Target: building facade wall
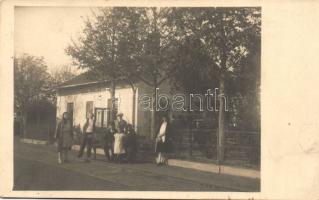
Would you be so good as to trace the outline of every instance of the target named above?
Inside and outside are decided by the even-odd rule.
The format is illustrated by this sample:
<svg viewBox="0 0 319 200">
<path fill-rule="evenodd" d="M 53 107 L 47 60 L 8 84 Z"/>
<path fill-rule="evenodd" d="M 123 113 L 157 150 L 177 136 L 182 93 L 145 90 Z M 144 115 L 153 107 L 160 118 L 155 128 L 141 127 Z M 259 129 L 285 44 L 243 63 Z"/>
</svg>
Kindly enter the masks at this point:
<svg viewBox="0 0 319 200">
<path fill-rule="evenodd" d="M 110 97 L 110 91 L 106 88 L 95 88 L 90 90 L 86 92 L 70 92 L 61 94 L 57 96 L 57 119 L 61 119 L 63 112 L 67 111 L 67 104 L 72 102 L 74 107 L 73 112 L 73 125 L 79 125 L 82 127 L 85 122 L 86 118 L 86 104 L 89 100 L 93 102 L 93 112 L 97 108 L 108 108 L 107 101 Z M 119 100 L 118 105 L 118 111 L 123 113 L 123 117 L 128 123 L 132 123 L 133 114 L 133 91 L 129 88 L 117 88 L 115 96 Z"/>
<path fill-rule="evenodd" d="M 118 106 L 118 112 L 123 113 L 123 119 L 129 123 L 132 124 L 133 114 L 133 92 L 131 88 L 129 87 L 125 88 L 120 88 L 116 89 L 115 93 L 115 97 L 117 98 L 119 102 Z"/>
<path fill-rule="evenodd" d="M 72 102 L 74 106 L 73 117 L 73 125 L 77 126 L 78 124 L 82 128 L 85 122 L 86 118 L 86 102 L 91 101 L 93 102 L 93 110 L 96 108 L 108 108 L 107 101 L 110 97 L 110 93 L 108 88 L 104 86 L 87 86 L 87 87 L 63 89 L 58 92 L 57 99 L 57 118 L 61 119 L 63 112 L 67 111 L 67 104 Z M 136 97 L 135 104 L 136 102 L 135 111 L 135 126 L 137 134 L 141 136 L 150 137 L 151 135 L 151 111 L 143 109 L 139 103 L 139 97 L 142 95 L 149 95 L 151 98 L 153 93 L 154 88 L 151 87 L 142 82 L 140 82 L 134 86 L 137 88 Z M 128 123 L 132 124 L 133 114 L 133 91 L 131 87 L 127 86 L 123 87 L 124 86 L 116 88 L 115 97 L 119 99 L 118 110 L 119 112 L 123 113 L 123 117 Z M 167 80 L 160 85 L 159 90 L 159 94 L 164 94 L 171 95 L 169 85 Z"/>
<path fill-rule="evenodd" d="M 73 103 L 74 107 L 73 114 L 73 125 L 77 126 L 78 124 L 82 127 L 85 122 L 86 118 L 86 102 L 91 101 L 93 102 L 93 111 L 95 107 L 96 108 L 107 108 L 107 101 L 110 97 L 109 91 L 106 89 L 98 89 L 83 93 L 73 93 L 68 95 L 66 94 L 57 96 L 57 118 L 61 120 L 63 112 L 67 111 L 67 104 L 69 103 Z"/>
</svg>

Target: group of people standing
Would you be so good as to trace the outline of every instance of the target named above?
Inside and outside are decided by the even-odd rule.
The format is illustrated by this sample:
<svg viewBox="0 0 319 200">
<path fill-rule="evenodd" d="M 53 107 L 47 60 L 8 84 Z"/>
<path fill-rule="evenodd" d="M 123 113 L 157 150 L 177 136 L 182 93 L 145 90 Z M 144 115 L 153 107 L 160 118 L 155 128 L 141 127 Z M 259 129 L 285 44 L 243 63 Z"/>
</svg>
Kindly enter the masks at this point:
<svg viewBox="0 0 319 200">
<path fill-rule="evenodd" d="M 118 113 L 116 119 L 113 124 L 109 124 L 104 138 L 104 151 L 106 156 L 109 161 L 114 161 L 120 163 L 124 162 L 125 161 L 130 162 L 134 162 L 135 160 L 136 155 L 137 151 L 137 140 L 135 131 L 132 125 L 127 123 L 123 118 L 123 113 Z"/>
<path fill-rule="evenodd" d="M 123 114 L 119 113 L 113 123 L 108 125 L 104 139 L 104 146 L 103 144 L 105 155 L 108 160 L 121 163 L 126 160 L 126 161 L 131 162 L 135 160 L 137 149 L 137 143 L 133 126 L 127 123 L 123 118 Z M 71 149 L 73 142 L 73 136 L 74 138 L 72 121 L 68 112 L 64 112 L 62 116 L 62 120 L 58 123 L 55 136 L 57 140 L 58 159 L 58 163 L 69 162 L 68 153 Z M 156 158 L 155 160 L 157 165 L 163 165 L 167 164 L 167 154 L 171 149 L 171 129 L 166 116 L 163 116 L 155 138 L 155 146 Z M 78 156 L 80 159 L 83 155 L 84 150 L 86 147 L 87 155 L 85 161 L 89 162 L 91 155 L 92 147 L 93 149 L 96 138 L 95 134 L 95 122 L 93 113 L 89 113 L 83 128 L 83 136 Z M 126 145 L 127 142 L 131 145 Z"/>
</svg>

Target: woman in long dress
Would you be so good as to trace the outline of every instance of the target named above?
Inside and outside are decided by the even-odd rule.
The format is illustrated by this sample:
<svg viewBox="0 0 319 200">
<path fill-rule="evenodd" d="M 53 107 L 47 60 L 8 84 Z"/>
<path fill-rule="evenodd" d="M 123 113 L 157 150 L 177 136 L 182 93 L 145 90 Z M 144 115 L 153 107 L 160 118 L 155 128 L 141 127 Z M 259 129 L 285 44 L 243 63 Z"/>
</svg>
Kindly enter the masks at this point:
<svg viewBox="0 0 319 200">
<path fill-rule="evenodd" d="M 124 145 L 124 139 L 125 135 L 123 131 L 125 130 L 120 130 L 120 131 L 114 134 L 114 149 L 115 161 L 116 161 L 120 163 L 122 162 L 125 154 L 126 153 Z"/>
<path fill-rule="evenodd" d="M 162 118 L 162 122 L 159 129 L 158 133 L 156 137 L 156 146 L 155 151 L 157 154 L 156 160 L 156 164 L 159 165 L 167 164 L 167 159 L 166 155 L 169 151 L 169 147 L 168 142 L 169 131 L 170 127 L 166 116 L 163 116 Z"/>
<path fill-rule="evenodd" d="M 55 135 L 55 137 L 57 140 L 58 159 L 58 163 L 60 164 L 64 162 L 68 162 L 68 153 L 71 149 L 73 142 L 73 128 L 71 120 L 68 112 L 64 112 L 62 116 L 62 120 L 58 123 Z"/>
</svg>

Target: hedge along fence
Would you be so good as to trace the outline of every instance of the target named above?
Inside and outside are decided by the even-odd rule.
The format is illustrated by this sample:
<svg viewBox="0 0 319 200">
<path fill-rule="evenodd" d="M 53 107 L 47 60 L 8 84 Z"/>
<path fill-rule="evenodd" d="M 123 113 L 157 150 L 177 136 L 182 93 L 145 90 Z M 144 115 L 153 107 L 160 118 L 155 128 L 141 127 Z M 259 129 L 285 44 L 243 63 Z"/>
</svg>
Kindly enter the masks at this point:
<svg viewBox="0 0 319 200">
<path fill-rule="evenodd" d="M 25 138 L 32 139 L 52 141 L 53 139 L 56 127 L 56 107 L 49 102 L 45 101 L 37 101 L 32 104 L 28 107 L 26 127 L 21 127 L 26 129 L 26 133 Z"/>
<path fill-rule="evenodd" d="M 177 158 L 190 157 L 195 157 L 207 159 L 216 159 L 217 153 L 217 129 L 175 129 L 173 138 L 175 149 L 175 155 Z M 242 161 L 256 165 L 259 165 L 260 159 L 260 132 L 254 131 L 225 130 L 225 160 L 237 160 Z"/>
</svg>

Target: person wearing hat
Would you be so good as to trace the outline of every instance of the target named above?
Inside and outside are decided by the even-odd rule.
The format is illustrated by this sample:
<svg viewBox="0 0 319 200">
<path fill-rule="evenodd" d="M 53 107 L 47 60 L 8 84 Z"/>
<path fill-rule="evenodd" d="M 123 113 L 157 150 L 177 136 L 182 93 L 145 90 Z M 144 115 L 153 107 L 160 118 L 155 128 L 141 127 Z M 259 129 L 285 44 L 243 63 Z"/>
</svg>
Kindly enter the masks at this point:
<svg viewBox="0 0 319 200">
<path fill-rule="evenodd" d="M 123 118 L 123 113 L 119 113 L 117 114 L 117 118 L 118 119 L 114 120 L 114 127 L 116 132 L 124 132 L 125 127 L 126 129 L 127 123 Z"/>
</svg>

